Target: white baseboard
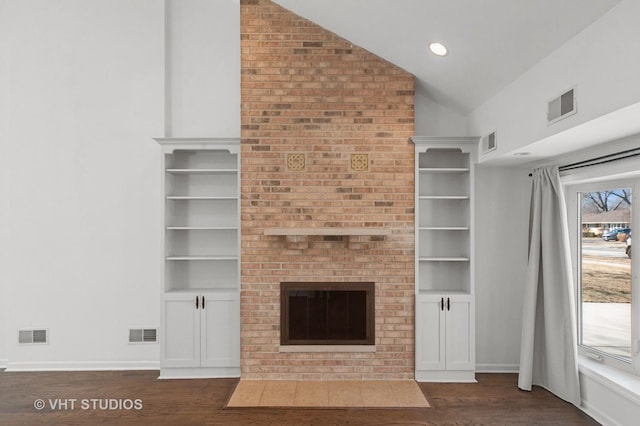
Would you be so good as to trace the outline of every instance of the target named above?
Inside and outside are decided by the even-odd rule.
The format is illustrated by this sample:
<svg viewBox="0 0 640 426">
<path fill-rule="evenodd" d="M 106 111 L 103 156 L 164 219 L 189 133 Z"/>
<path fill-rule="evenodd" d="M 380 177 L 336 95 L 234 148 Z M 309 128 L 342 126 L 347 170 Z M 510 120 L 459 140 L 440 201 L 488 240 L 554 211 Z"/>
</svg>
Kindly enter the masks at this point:
<svg viewBox="0 0 640 426">
<path fill-rule="evenodd" d="M 240 367 L 217 367 L 177 368 L 161 368 L 159 379 L 181 379 L 204 378 L 240 378 Z"/>
<path fill-rule="evenodd" d="M 476 364 L 476 373 L 519 373 L 519 364 Z"/>
<path fill-rule="evenodd" d="M 415 381 L 420 382 L 433 382 L 456 383 L 476 383 L 475 371 L 471 370 L 453 370 L 445 371 L 417 370 L 415 373 Z"/>
<path fill-rule="evenodd" d="M 160 365 L 158 361 L 78 361 L 74 362 L 60 361 L 55 361 L 51 362 L 6 362 L 6 372 L 51 371 L 103 371 L 126 370 L 160 370 Z"/>
<path fill-rule="evenodd" d="M 591 417 L 599 423 L 603 425 L 614 426 L 624 426 L 617 422 L 605 413 L 593 406 L 583 399 L 579 408 L 585 413 Z"/>
<path fill-rule="evenodd" d="M 0 369 L 2 369 L 6 368 L 8 363 L 8 359 L 0 359 Z"/>
</svg>

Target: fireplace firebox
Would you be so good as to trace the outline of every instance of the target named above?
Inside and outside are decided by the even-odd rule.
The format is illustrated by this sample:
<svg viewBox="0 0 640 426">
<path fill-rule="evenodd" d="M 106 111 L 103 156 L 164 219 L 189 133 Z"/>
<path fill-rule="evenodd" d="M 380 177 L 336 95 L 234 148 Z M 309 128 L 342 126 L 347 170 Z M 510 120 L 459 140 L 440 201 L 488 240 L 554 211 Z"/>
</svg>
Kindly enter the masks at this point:
<svg viewBox="0 0 640 426">
<path fill-rule="evenodd" d="M 374 313 L 375 284 L 371 282 L 282 282 L 281 286 L 281 345 L 375 345 L 375 317 Z"/>
</svg>

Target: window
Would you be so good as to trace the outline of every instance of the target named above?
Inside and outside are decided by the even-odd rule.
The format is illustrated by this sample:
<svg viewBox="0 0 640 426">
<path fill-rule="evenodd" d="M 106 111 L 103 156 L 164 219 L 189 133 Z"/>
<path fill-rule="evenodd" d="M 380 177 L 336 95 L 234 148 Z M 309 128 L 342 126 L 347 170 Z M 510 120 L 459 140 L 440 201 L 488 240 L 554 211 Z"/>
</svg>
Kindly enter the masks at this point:
<svg viewBox="0 0 640 426">
<path fill-rule="evenodd" d="M 640 360 L 637 353 L 640 321 L 639 299 L 640 291 L 635 274 L 632 238 L 634 219 L 638 214 L 633 207 L 633 198 L 640 179 L 608 180 L 567 186 L 569 220 L 577 295 L 578 319 L 578 345 L 580 353 L 601 362 L 640 374 Z"/>
</svg>

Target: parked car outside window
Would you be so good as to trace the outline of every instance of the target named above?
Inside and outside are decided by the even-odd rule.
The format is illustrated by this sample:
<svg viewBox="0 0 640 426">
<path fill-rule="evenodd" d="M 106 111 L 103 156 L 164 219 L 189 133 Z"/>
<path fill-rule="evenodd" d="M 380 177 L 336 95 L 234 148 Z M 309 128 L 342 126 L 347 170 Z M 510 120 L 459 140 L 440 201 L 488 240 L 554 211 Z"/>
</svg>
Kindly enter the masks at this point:
<svg viewBox="0 0 640 426">
<path fill-rule="evenodd" d="M 608 231 L 607 231 L 602 234 L 602 239 L 605 241 L 616 241 L 618 236 L 618 234 L 623 233 L 628 234 L 631 232 L 630 228 L 614 228 Z"/>
</svg>

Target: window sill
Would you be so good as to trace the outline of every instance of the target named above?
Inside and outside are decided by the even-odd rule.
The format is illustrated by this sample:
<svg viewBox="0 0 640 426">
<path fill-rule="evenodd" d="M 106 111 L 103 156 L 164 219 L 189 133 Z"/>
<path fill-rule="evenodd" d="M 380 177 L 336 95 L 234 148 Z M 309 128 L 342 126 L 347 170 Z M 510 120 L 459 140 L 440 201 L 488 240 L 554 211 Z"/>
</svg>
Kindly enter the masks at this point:
<svg viewBox="0 0 640 426">
<path fill-rule="evenodd" d="M 640 405 L 640 377 L 625 371 L 594 361 L 580 355 L 579 360 L 579 372 L 584 375 L 596 381 L 612 391 L 617 393 L 631 401 L 637 405 Z"/>
</svg>

